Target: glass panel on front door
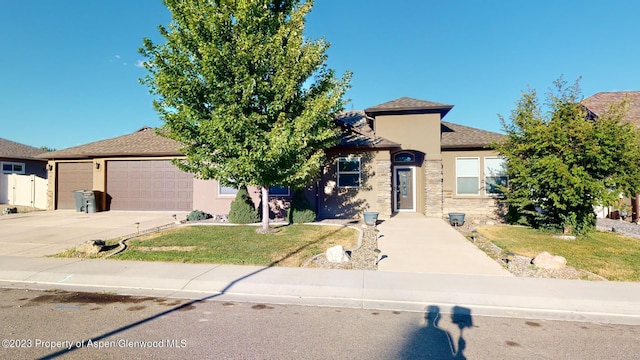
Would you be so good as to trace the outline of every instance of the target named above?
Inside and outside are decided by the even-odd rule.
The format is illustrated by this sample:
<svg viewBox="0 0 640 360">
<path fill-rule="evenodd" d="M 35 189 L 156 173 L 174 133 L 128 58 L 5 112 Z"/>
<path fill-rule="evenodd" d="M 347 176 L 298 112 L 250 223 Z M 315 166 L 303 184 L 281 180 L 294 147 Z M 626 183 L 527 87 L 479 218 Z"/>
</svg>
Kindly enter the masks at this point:
<svg viewBox="0 0 640 360">
<path fill-rule="evenodd" d="M 413 179 L 413 168 L 397 168 L 395 172 L 396 198 L 396 210 L 414 210 L 414 203 L 413 196 L 414 198 Z"/>
</svg>

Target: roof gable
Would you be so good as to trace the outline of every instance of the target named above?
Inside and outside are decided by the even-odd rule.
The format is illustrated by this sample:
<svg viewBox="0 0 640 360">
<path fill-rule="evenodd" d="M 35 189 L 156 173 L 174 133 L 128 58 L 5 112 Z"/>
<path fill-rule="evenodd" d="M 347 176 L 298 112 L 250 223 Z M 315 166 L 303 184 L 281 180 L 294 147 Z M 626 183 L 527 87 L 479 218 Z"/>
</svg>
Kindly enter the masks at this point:
<svg viewBox="0 0 640 360">
<path fill-rule="evenodd" d="M 158 135 L 156 129 L 148 127 L 144 127 L 130 134 L 100 141 L 43 154 L 38 157 L 43 158 L 52 159 L 75 158 L 86 158 L 116 156 L 178 156 L 182 155 L 179 150 L 180 144 L 173 140 Z"/>
<path fill-rule="evenodd" d="M 623 122 L 629 122 L 640 126 L 640 91 L 621 91 L 619 92 L 600 92 L 595 94 L 590 97 L 585 99 L 581 102 L 590 112 L 596 116 L 600 116 L 606 112 L 611 105 L 622 102 L 623 100 L 627 99 L 629 107 Z"/>
<path fill-rule="evenodd" d="M 6 158 L 27 159 L 36 159 L 36 156 L 46 152 L 47 151 L 31 146 L 12 141 L 0 137 L 0 157 Z"/>
<path fill-rule="evenodd" d="M 381 104 L 365 109 L 365 113 L 371 116 L 375 116 L 375 114 L 394 114 L 417 113 L 428 113 L 433 112 L 440 113 L 443 118 L 454 106 L 440 103 L 422 100 L 407 97 L 403 97 L 398 99 Z"/>
</svg>

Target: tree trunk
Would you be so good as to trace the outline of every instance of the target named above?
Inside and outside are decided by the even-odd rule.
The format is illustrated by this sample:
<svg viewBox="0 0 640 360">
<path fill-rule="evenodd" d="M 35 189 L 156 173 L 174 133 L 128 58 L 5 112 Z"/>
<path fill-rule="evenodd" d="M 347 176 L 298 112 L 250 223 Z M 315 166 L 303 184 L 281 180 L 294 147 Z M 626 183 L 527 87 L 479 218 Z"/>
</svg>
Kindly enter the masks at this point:
<svg viewBox="0 0 640 360">
<path fill-rule="evenodd" d="M 640 214 L 640 194 L 636 194 L 633 203 L 633 208 L 632 213 L 633 219 L 632 217 L 632 222 L 637 223 L 639 222 Z"/>
<path fill-rule="evenodd" d="M 261 232 L 265 234 L 269 232 L 269 220 L 270 222 L 269 215 L 269 186 L 261 186 L 262 204 L 262 221 Z"/>
</svg>

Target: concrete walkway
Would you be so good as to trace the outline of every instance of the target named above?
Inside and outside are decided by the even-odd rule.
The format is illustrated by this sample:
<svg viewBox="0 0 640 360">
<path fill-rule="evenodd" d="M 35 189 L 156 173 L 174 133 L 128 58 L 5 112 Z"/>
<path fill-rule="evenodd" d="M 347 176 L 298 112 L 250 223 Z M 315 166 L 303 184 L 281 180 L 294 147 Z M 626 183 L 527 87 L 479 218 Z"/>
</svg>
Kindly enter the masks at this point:
<svg viewBox="0 0 640 360">
<path fill-rule="evenodd" d="M 378 225 L 381 236 L 378 241 L 378 247 L 386 257 L 379 262 L 378 269 L 382 271 L 423 273 L 512 276 L 510 273 L 474 245 L 442 219 L 432 218 L 427 218 L 420 214 L 400 213 Z"/>
</svg>

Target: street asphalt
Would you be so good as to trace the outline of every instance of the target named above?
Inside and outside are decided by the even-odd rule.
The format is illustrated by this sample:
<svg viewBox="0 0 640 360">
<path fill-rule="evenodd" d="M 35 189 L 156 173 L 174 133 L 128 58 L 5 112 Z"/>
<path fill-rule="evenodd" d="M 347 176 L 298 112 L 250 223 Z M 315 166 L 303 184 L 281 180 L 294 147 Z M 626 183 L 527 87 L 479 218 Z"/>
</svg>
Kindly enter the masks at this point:
<svg viewBox="0 0 640 360">
<path fill-rule="evenodd" d="M 474 315 L 513 317 L 537 319 L 581 321 L 640 325 L 640 283 L 521 278 L 513 277 L 462 237 L 442 220 L 399 216 L 387 220 L 379 226 L 381 237 L 379 243 L 382 254 L 390 254 L 380 264 L 379 271 L 336 270 L 297 268 L 122 261 L 112 260 L 57 258 L 34 256 L 32 251 L 6 254 L 0 251 L 0 287 L 39 289 L 57 289 L 193 299 L 271 303 L 423 312 L 427 305 L 438 305 L 443 313 L 448 313 L 455 305 L 471 309 Z M 18 227 L 34 238 L 59 228 L 70 238 L 79 239 L 69 218 L 73 218 L 76 214 L 55 211 L 29 215 L 30 221 L 19 221 L 20 227 L 11 225 L 18 218 L 0 218 L 0 246 L 10 242 L 14 250 L 20 245 L 11 242 Z M 93 218 L 97 232 L 114 234 L 105 228 L 110 224 L 124 232 L 131 231 L 131 223 L 139 215 L 132 213 L 123 220 L 113 222 L 107 212 Z M 147 221 L 154 226 L 164 220 L 171 224 L 171 214 L 156 213 L 156 219 Z M 58 216 L 65 227 L 56 227 L 52 217 Z M 83 235 L 88 226 L 80 220 L 78 227 Z M 50 248 L 40 239 L 38 249 Z M 44 218 L 48 225 L 38 227 L 37 222 Z M 434 252 L 434 257 L 425 256 L 428 251 Z M 425 231 L 439 235 L 427 237 Z M 61 244 L 57 236 L 52 244 Z M 434 242 L 437 237 L 445 243 Z M 114 218 L 123 216 L 115 213 Z"/>
</svg>

